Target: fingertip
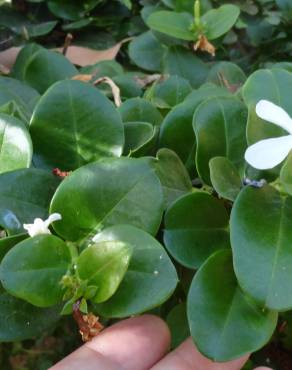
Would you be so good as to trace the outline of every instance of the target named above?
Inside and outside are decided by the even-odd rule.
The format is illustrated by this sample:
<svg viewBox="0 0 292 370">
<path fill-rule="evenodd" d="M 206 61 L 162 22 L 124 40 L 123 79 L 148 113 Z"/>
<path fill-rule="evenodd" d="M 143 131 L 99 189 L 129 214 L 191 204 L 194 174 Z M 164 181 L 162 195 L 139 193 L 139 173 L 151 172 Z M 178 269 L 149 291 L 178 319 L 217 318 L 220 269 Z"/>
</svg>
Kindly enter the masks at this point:
<svg viewBox="0 0 292 370">
<path fill-rule="evenodd" d="M 170 345 L 170 332 L 164 321 L 153 315 L 142 315 L 144 316 L 135 317 L 119 322 L 107 329 L 91 341 L 85 345 L 100 353 L 104 356 L 113 361 L 130 370 L 143 369 L 148 369 L 163 357 Z"/>
</svg>

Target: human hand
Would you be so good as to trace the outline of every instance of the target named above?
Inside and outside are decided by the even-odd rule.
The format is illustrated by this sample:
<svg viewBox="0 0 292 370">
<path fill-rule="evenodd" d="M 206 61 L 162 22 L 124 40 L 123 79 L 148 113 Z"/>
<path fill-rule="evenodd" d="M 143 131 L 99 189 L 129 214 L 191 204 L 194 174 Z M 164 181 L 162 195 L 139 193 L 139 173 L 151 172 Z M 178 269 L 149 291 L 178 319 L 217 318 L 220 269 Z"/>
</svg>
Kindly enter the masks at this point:
<svg viewBox="0 0 292 370">
<path fill-rule="evenodd" d="M 248 356 L 226 363 L 215 363 L 202 356 L 198 351 L 190 338 L 188 339 L 172 352 L 167 353 L 170 343 L 170 334 L 167 326 L 162 320 L 155 316 L 148 315 L 132 318 L 120 322 L 110 327 L 105 330 L 91 341 L 85 344 L 53 367 L 49 370 L 150 370 L 240 370 L 248 359 Z M 254 370 L 272 370 L 265 367 L 260 367 Z"/>
</svg>

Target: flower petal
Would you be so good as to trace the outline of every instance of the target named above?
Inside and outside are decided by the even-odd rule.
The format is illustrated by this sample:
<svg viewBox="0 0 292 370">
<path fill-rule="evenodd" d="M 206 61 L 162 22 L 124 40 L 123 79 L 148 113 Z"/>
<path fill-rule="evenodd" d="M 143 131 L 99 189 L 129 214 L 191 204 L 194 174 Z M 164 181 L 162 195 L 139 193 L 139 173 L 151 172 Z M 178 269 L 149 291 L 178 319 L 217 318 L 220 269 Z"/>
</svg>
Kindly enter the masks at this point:
<svg viewBox="0 0 292 370">
<path fill-rule="evenodd" d="M 54 213 L 50 215 L 47 220 L 44 221 L 44 222 L 47 228 L 52 222 L 53 222 L 57 221 L 62 219 L 62 218 L 61 214 L 57 213 Z"/>
<path fill-rule="evenodd" d="M 268 121 L 282 128 L 291 134 L 292 134 L 292 119 L 284 109 L 269 101 L 265 100 L 260 100 L 256 105 L 256 114 L 261 118 L 264 120 Z"/>
<path fill-rule="evenodd" d="M 266 169 L 270 169 L 276 166 L 282 162 L 286 157 L 289 153 L 292 148 L 292 135 L 289 135 L 281 137 L 262 140 L 258 142 L 247 148 L 245 155 L 245 160 L 253 167 L 262 170 Z"/>
</svg>

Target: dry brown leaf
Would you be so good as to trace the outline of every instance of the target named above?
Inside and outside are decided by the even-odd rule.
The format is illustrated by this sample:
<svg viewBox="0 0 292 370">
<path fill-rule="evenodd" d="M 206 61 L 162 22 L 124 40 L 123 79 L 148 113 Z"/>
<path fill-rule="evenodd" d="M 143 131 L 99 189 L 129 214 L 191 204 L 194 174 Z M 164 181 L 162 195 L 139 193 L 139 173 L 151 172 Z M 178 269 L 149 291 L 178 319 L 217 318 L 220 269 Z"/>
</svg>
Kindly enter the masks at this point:
<svg viewBox="0 0 292 370">
<path fill-rule="evenodd" d="M 115 59 L 122 45 L 127 42 L 133 38 L 127 38 L 118 43 L 112 47 L 108 49 L 104 50 L 96 50 L 80 46 L 69 46 L 66 51 L 66 57 L 74 64 L 83 67 L 83 66 L 92 65 L 98 62 L 107 60 L 111 60 Z M 12 68 L 15 62 L 16 58 L 18 54 L 22 47 L 13 47 L 4 51 L 0 52 L 0 64 L 10 69 Z M 55 50 L 61 53 L 63 52 L 63 48 L 58 48 L 53 50 Z"/>
<path fill-rule="evenodd" d="M 201 34 L 198 39 L 198 40 L 194 45 L 194 49 L 195 51 L 199 49 L 199 50 L 208 52 L 210 54 L 213 56 L 215 56 L 216 49 L 215 48 L 213 44 L 211 44 L 205 35 Z"/>
<path fill-rule="evenodd" d="M 79 331 L 81 335 L 84 342 L 88 342 L 100 333 L 104 327 L 103 326 L 99 321 L 99 317 L 95 316 L 93 313 L 83 314 L 81 312 L 79 308 L 80 307 L 80 303 L 78 300 L 73 306 L 73 316 L 79 327 Z"/>
<path fill-rule="evenodd" d="M 147 75 L 144 77 L 135 76 L 134 78 L 137 83 L 143 88 L 157 81 L 163 81 L 169 77 L 169 75 L 155 74 L 151 74 L 153 75 Z"/>
<path fill-rule="evenodd" d="M 88 74 L 79 74 L 77 75 L 76 75 L 71 78 L 72 80 L 76 80 L 84 82 L 90 82 L 92 80 L 93 76 L 94 75 Z"/>
<path fill-rule="evenodd" d="M 104 83 L 108 84 L 111 88 L 114 99 L 115 104 L 117 107 L 121 106 L 122 103 L 120 95 L 120 91 L 119 87 L 115 84 L 113 80 L 108 77 L 100 77 L 102 78 L 98 78 L 95 82 L 94 80 L 94 85 L 96 85 L 100 83 Z"/>
</svg>

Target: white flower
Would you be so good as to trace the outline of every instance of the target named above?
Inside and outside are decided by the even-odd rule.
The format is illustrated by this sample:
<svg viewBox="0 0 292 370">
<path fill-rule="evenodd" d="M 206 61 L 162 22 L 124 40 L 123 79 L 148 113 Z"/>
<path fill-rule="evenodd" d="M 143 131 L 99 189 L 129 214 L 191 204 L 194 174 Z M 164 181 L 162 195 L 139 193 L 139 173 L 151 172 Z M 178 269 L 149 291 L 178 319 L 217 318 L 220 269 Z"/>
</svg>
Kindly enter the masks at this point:
<svg viewBox="0 0 292 370">
<path fill-rule="evenodd" d="M 51 233 L 48 227 L 52 222 L 57 221 L 62 219 L 62 216 L 58 213 L 54 213 L 49 216 L 47 220 L 43 221 L 42 219 L 38 218 L 34 219 L 34 223 L 32 224 L 23 224 L 23 228 L 28 231 L 28 234 L 32 237 L 42 234 L 51 234 Z"/>
<path fill-rule="evenodd" d="M 250 146 L 245 153 L 245 160 L 253 167 L 261 170 L 270 169 L 281 163 L 287 156 L 292 148 L 292 119 L 285 110 L 271 102 L 264 100 L 260 100 L 256 106 L 256 113 L 259 117 L 280 127 L 287 131 L 289 135 L 274 138 L 264 139 Z"/>
</svg>

